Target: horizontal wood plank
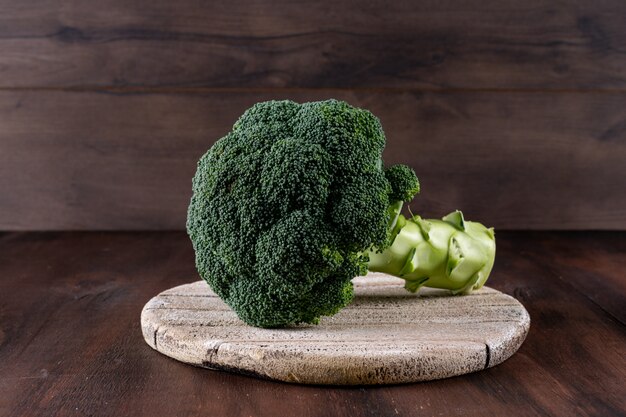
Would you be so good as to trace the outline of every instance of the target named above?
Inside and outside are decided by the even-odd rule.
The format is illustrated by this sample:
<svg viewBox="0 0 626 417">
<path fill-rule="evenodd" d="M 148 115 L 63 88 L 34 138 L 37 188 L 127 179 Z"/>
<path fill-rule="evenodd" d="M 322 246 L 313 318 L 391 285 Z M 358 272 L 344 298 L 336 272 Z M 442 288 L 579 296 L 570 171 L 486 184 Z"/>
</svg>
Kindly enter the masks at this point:
<svg viewBox="0 0 626 417">
<path fill-rule="evenodd" d="M 354 0 L 327 2 L 282 1 L 262 2 L 253 0 L 200 2 L 192 0 L 143 2 L 120 0 L 108 0 L 95 3 L 76 0 L 44 1 L 0 1 L 0 87 L 152 86 L 241 88 L 246 87 L 450 89 L 621 89 L 626 89 L 626 32 L 624 28 L 626 1 L 606 0 L 592 2 L 537 0 L 530 1 L 500 0 L 444 2 L 432 0 L 418 2 L 406 0 L 361 2 Z"/>
<path fill-rule="evenodd" d="M 157 353 L 144 343 L 138 322 L 144 302 L 167 288 L 196 280 L 192 247 L 185 233 L 0 233 L 0 416 L 64 415 L 133 416 L 173 415 L 182 417 L 198 415 L 225 416 L 290 416 L 317 417 L 355 415 L 362 416 L 433 415 L 458 416 L 535 416 L 539 415 L 622 416 L 626 407 L 625 326 L 604 312 L 601 300 L 594 302 L 549 271 L 524 252 L 530 247 L 544 248 L 555 259 L 569 259 L 572 253 L 584 252 L 588 245 L 605 254 L 598 261 L 616 264 L 624 259 L 623 244 L 617 250 L 613 243 L 626 237 L 624 233 L 593 234 L 581 240 L 581 234 L 545 233 L 525 234 L 499 233 L 499 253 L 489 285 L 517 298 L 529 311 L 532 323 L 528 337 L 517 353 L 501 365 L 475 374 L 426 383 L 366 388 L 340 388 L 284 384 L 184 365 Z M 580 264 L 591 275 L 603 265 Z M 624 296 L 622 289 L 614 287 L 612 294 Z M 620 280 L 622 272 L 612 271 L 613 279 Z M 572 245 L 550 243 L 572 240 Z"/>
<path fill-rule="evenodd" d="M 413 167 L 422 181 L 422 193 L 411 206 L 413 212 L 437 218 L 454 209 L 462 209 L 468 218 L 501 229 L 626 229 L 626 194 L 618 191 L 626 189 L 626 94 L 476 93 L 362 93 L 339 91 L 300 92 L 283 95 L 264 93 L 130 94 L 83 92 L 0 92 L 0 230 L 119 229 L 183 229 L 197 160 L 217 139 L 225 134 L 243 111 L 257 101 L 282 98 L 304 101 L 336 97 L 369 109 L 379 116 L 387 133 L 386 163 L 406 163 Z"/>
</svg>

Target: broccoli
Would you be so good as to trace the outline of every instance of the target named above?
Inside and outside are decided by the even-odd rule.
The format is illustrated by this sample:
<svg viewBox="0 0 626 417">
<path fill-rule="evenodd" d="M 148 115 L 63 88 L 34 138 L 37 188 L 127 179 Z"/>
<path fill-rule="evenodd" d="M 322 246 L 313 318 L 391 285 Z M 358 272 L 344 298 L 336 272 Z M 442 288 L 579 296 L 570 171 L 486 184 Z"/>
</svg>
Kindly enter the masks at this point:
<svg viewBox="0 0 626 417">
<path fill-rule="evenodd" d="M 368 268 L 407 278 L 407 289 L 414 291 L 422 284 L 463 292 L 483 284 L 493 263 L 493 233 L 477 223 L 464 222 L 459 212 L 442 221 L 425 221 L 416 216 L 408 220 L 400 214 L 402 203 L 410 201 L 419 191 L 419 183 L 413 169 L 400 165 L 384 168 L 382 159 L 385 137 L 379 120 L 369 112 L 336 99 L 300 104 L 290 101 L 269 101 L 256 104 L 241 116 L 227 135 L 217 141 L 200 159 L 193 181 L 193 193 L 188 211 L 187 230 L 195 250 L 197 271 L 217 294 L 248 324 L 260 327 L 276 327 L 300 323 L 318 323 L 320 317 L 334 314 L 351 302 L 353 295 L 352 277 L 367 274 Z"/>
</svg>

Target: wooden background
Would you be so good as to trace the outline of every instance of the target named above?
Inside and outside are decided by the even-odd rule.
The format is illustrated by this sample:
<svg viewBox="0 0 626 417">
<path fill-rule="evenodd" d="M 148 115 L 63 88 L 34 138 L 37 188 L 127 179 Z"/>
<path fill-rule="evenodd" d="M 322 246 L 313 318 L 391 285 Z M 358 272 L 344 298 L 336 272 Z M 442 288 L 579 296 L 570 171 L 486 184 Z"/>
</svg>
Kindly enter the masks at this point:
<svg viewBox="0 0 626 417">
<path fill-rule="evenodd" d="M 412 206 L 414 212 L 438 217 L 455 208 L 463 209 L 468 217 L 502 229 L 626 229 L 626 2 L 620 0 L 355 1 L 240 1 L 158 0 L 154 1 L 0 0 L 0 230 L 129 229 L 183 229 L 196 160 L 214 141 L 228 131 L 239 114 L 256 101 L 287 98 L 304 101 L 335 97 L 372 110 L 381 119 L 389 140 L 385 158 L 388 163 L 404 162 L 414 167 L 422 181 L 423 194 Z"/>
</svg>

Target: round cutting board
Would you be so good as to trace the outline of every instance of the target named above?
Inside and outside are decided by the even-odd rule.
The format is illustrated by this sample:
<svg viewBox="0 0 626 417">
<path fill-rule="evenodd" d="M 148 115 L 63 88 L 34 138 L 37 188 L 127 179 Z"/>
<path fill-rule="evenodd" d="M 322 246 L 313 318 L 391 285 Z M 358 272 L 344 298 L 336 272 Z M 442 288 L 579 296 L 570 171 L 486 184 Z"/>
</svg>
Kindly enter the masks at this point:
<svg viewBox="0 0 626 417">
<path fill-rule="evenodd" d="M 371 273 L 354 279 L 355 297 L 353 302 L 334 316 L 322 318 L 320 325 L 300 325 L 282 329 L 264 329 L 248 326 L 201 281 L 172 288 L 161 293 L 147 303 L 142 312 L 141 321 L 144 338 L 151 347 L 164 354 L 183 362 L 207 368 L 224 370 L 289 382 L 316 384 L 350 385 L 403 383 L 444 378 L 481 370 L 499 364 L 510 357 L 520 347 L 529 329 L 530 319 L 524 307 L 514 298 L 487 287 L 464 296 L 451 296 L 448 291 L 423 288 L 415 295 L 402 288 L 404 281 L 384 274 Z"/>
</svg>

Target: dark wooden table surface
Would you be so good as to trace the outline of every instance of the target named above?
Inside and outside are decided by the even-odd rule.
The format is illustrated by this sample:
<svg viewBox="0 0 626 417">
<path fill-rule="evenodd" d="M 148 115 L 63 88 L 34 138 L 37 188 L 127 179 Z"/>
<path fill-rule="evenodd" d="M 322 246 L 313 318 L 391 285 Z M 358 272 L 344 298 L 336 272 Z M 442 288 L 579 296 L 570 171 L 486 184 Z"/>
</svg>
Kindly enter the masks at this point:
<svg viewBox="0 0 626 417">
<path fill-rule="evenodd" d="M 97 416 L 148 415 L 309 416 L 350 415 L 394 416 L 399 415 L 467 416 L 562 415 L 623 416 L 626 412 L 626 233 L 498 232 L 498 259 L 489 285 L 516 297 L 527 307 L 532 319 L 530 334 L 518 353 L 500 366 L 474 374 L 433 382 L 395 386 L 342 388 L 292 385 L 197 368 L 173 361 L 148 347 L 142 339 L 139 322 L 140 311 L 146 301 L 163 289 L 196 279 L 192 250 L 185 233 L 10 233 L 0 234 L 0 416 L 92 415 Z"/>
</svg>

